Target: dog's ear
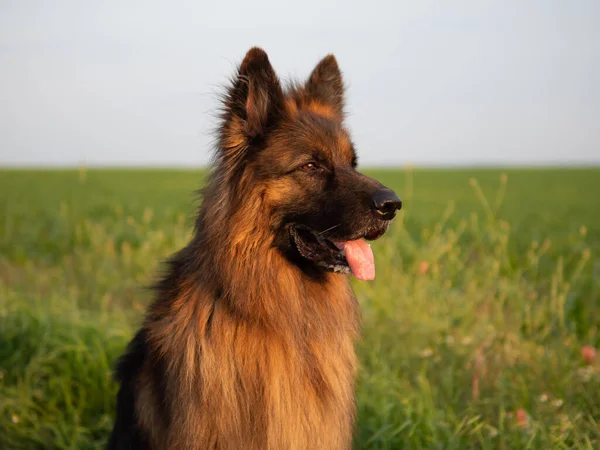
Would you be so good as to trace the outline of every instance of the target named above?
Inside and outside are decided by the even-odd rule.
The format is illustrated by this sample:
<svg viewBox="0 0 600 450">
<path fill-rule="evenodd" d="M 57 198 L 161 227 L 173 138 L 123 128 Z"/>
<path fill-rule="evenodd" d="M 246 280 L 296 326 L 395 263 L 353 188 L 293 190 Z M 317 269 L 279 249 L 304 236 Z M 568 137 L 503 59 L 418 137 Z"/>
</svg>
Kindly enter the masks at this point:
<svg viewBox="0 0 600 450">
<path fill-rule="evenodd" d="M 238 70 L 237 74 L 223 101 L 223 118 L 220 143 L 222 151 L 235 153 L 247 149 L 254 139 L 263 135 L 270 126 L 280 118 L 284 110 L 284 96 L 281 85 L 274 71 L 264 50 L 254 47 L 248 51 Z"/>
<path fill-rule="evenodd" d="M 331 108 L 337 117 L 343 118 L 344 110 L 344 99 L 345 89 L 341 73 L 336 58 L 330 53 L 319 62 L 311 74 L 305 85 L 306 92 L 311 100 L 316 101 Z"/>
</svg>

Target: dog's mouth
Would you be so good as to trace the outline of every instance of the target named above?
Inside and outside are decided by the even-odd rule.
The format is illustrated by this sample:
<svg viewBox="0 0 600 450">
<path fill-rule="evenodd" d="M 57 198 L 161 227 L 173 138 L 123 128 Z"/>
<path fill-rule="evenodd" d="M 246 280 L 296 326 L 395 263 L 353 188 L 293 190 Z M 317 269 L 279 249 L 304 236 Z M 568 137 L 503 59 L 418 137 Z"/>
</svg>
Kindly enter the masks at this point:
<svg viewBox="0 0 600 450">
<path fill-rule="evenodd" d="M 296 248 L 302 257 L 312 262 L 317 266 L 327 271 L 346 274 L 351 273 L 359 280 L 372 280 L 375 276 L 375 268 L 373 252 L 366 240 L 374 240 L 382 236 L 387 229 L 387 225 L 382 229 L 370 231 L 355 239 L 335 241 L 326 238 L 321 234 L 303 225 L 295 224 L 290 229 L 290 234 Z"/>
</svg>

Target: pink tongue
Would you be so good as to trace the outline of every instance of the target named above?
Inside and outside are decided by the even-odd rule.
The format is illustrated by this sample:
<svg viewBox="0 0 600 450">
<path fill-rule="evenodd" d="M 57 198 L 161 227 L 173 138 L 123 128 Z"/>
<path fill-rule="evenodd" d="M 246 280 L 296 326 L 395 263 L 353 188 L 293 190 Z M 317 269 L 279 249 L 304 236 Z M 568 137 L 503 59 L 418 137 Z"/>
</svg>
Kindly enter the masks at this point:
<svg viewBox="0 0 600 450">
<path fill-rule="evenodd" d="M 353 275 L 360 280 L 373 280 L 375 277 L 375 267 L 373 253 L 369 244 L 363 239 L 359 239 L 352 241 L 347 241 L 342 243 L 345 249 L 345 255 Z"/>
</svg>

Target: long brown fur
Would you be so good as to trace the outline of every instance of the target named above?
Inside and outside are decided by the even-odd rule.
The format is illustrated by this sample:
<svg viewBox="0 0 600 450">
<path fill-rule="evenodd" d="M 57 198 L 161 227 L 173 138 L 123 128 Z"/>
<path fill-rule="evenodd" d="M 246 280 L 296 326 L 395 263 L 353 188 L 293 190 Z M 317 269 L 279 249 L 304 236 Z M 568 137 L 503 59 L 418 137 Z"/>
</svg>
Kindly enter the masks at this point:
<svg viewBox="0 0 600 450">
<path fill-rule="evenodd" d="M 298 262 L 282 251 L 280 230 L 286 219 L 281 211 L 306 201 L 307 192 L 286 177 L 260 175 L 249 169 L 256 147 L 279 155 L 277 148 L 289 148 L 293 129 L 325 152 L 349 170 L 357 163 L 352 144 L 343 127 L 343 87 L 335 59 L 329 55 L 317 67 L 306 84 L 293 86 L 284 92 L 262 49 L 251 49 L 224 100 L 224 106 L 215 165 L 207 185 L 191 243 L 170 260 L 167 272 L 156 288 L 156 300 L 149 308 L 144 325 L 119 363 L 117 375 L 121 384 L 115 426 L 108 448 L 189 449 L 350 449 L 355 415 L 354 384 L 357 362 L 353 346 L 359 331 L 359 310 L 346 275 L 318 270 Z M 377 183 L 357 173 L 368 187 Z"/>
<path fill-rule="evenodd" d="M 155 432 L 154 448 L 285 449 L 334 449 L 350 447 L 354 414 L 353 383 L 356 365 L 353 343 L 358 331 L 358 309 L 345 277 L 327 273 L 326 283 L 307 283 L 300 272 L 269 246 L 269 236 L 247 226 L 264 206 L 258 198 L 239 211 L 240 219 L 227 232 L 233 244 L 225 258 L 231 262 L 228 272 L 232 292 L 216 301 L 213 293 L 199 285 L 210 285 L 212 280 L 195 281 L 183 279 L 177 294 L 153 305 L 146 326 L 150 351 L 169 360 L 166 391 L 175 394 L 169 398 L 172 420 L 171 428 Z M 138 400 L 137 410 L 151 412 L 160 399 L 148 392 Z M 151 416 L 141 420 L 145 428 L 154 430 L 161 419 Z M 151 379 L 151 362 L 142 369 L 141 379 Z M 243 303 L 238 305 L 238 289 L 243 291 Z"/>
</svg>

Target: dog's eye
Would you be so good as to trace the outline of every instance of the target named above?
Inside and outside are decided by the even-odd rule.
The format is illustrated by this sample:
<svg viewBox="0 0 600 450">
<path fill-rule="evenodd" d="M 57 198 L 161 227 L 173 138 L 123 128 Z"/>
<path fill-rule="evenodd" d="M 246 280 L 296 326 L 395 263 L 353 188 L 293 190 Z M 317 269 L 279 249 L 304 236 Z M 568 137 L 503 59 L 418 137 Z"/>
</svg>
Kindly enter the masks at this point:
<svg viewBox="0 0 600 450">
<path fill-rule="evenodd" d="M 301 169 L 305 171 L 313 171 L 319 168 L 318 167 L 315 163 L 313 163 L 312 161 L 301 166 Z"/>
</svg>

